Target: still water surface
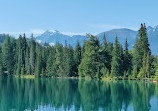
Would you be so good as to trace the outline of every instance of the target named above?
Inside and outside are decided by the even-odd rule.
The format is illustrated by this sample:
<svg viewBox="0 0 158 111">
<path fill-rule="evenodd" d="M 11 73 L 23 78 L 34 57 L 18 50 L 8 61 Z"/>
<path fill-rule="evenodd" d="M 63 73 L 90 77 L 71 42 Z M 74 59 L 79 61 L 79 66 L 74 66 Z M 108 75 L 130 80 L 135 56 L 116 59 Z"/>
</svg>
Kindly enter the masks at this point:
<svg viewBox="0 0 158 111">
<path fill-rule="evenodd" d="M 61 79 L 44 78 L 36 79 L 23 79 L 7 77 L 0 77 L 0 111 L 38 111 L 158 111 L 158 84 L 141 82 L 142 81 L 126 81 L 104 82 L 91 80 L 83 80 Z"/>
</svg>

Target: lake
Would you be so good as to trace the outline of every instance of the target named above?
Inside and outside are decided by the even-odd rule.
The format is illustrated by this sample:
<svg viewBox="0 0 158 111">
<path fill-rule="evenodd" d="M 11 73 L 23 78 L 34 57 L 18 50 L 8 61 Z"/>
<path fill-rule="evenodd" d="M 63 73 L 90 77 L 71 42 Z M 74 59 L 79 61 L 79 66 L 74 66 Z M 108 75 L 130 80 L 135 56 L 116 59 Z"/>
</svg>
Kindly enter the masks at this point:
<svg viewBox="0 0 158 111">
<path fill-rule="evenodd" d="M 8 77 L 0 77 L 0 111 L 35 111 L 33 110 L 40 111 L 158 111 L 158 83 L 150 83 L 138 81 L 118 81 L 104 82 L 93 80 L 82 80 L 72 79 L 50 78 L 28 79 L 24 79 Z"/>
</svg>

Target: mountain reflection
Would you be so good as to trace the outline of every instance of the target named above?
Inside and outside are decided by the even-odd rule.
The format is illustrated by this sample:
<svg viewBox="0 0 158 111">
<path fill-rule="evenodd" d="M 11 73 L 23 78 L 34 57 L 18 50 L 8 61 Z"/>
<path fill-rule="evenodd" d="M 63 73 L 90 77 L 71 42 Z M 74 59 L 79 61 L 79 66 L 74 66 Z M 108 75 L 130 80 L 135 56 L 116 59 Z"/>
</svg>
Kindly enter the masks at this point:
<svg viewBox="0 0 158 111">
<path fill-rule="evenodd" d="M 62 79 L 43 78 L 35 79 L 25 79 L 1 77 L 0 80 L 0 111 L 17 110 L 15 111 L 31 110 L 31 111 L 49 107 L 50 108 L 46 110 L 59 110 L 70 111 L 68 110 L 77 111 L 148 111 L 152 109 L 152 107 L 157 109 L 158 108 L 157 104 L 150 100 L 153 98 L 157 100 L 158 94 L 158 84 L 148 83 L 137 81 L 122 81 L 104 82 L 92 80 L 84 80 Z"/>
</svg>

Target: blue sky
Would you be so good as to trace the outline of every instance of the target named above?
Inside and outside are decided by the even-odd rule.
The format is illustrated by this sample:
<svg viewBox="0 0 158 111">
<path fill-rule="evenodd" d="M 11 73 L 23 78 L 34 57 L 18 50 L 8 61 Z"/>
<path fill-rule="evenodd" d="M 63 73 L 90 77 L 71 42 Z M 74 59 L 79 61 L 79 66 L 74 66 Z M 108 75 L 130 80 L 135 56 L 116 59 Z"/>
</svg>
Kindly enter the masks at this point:
<svg viewBox="0 0 158 111">
<path fill-rule="evenodd" d="M 158 25 L 158 0 L 101 0 L 0 0 L 0 33 L 8 33 L 13 34 L 20 33 L 24 33 L 24 32 L 28 34 L 33 32 L 37 34 L 41 33 L 46 30 L 55 30 L 55 29 L 68 34 L 79 33 L 83 34 L 86 33 L 91 33 L 95 34 L 112 29 L 117 28 L 128 28 L 132 29 L 137 30 L 142 22 L 145 22 L 147 26 L 154 26 Z"/>
</svg>

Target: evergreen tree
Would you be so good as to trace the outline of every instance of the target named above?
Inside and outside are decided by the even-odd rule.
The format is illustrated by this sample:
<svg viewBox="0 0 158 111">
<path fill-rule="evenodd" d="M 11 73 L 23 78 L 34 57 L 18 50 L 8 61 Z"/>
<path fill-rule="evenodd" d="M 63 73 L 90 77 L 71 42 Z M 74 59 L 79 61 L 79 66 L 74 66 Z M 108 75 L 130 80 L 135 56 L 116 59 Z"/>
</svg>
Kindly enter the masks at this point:
<svg viewBox="0 0 158 111">
<path fill-rule="evenodd" d="M 116 37 L 113 51 L 112 61 L 111 76 L 114 77 L 116 76 L 117 77 L 122 75 L 123 74 L 122 69 L 122 63 L 123 65 L 122 60 L 122 50 L 123 50 L 121 45 L 119 43 L 117 39 L 117 37 Z"/>
<path fill-rule="evenodd" d="M 81 77 L 85 77 L 87 76 L 93 79 L 94 78 L 98 78 L 99 71 L 98 68 L 99 64 L 97 56 L 99 49 L 99 44 L 97 38 L 92 35 L 91 34 L 90 39 L 89 41 L 86 41 L 85 46 L 85 51 L 83 57 L 83 58 L 80 65 L 79 66 L 79 76 Z"/>
<path fill-rule="evenodd" d="M 25 59 L 26 53 L 27 43 L 25 33 L 24 34 L 22 38 L 22 64 L 24 72 L 25 75 L 26 71 L 26 69 L 25 66 L 26 68 L 25 63 Z"/>
<path fill-rule="evenodd" d="M 6 74 L 10 74 L 8 75 L 13 74 L 13 70 L 14 68 L 13 64 L 13 60 L 12 56 L 13 58 L 12 52 L 11 41 L 9 35 L 7 35 L 2 47 L 2 51 L 3 63 L 3 72 Z"/>
<path fill-rule="evenodd" d="M 74 76 L 74 52 L 73 47 L 69 45 L 68 52 L 68 58 L 69 62 L 68 60 L 69 68 L 69 75 L 67 75 L 71 77 Z"/>
<path fill-rule="evenodd" d="M 155 79 L 158 80 L 158 61 L 155 68 L 156 70 L 155 75 Z"/>
<path fill-rule="evenodd" d="M 12 37 L 10 37 L 11 43 L 11 52 L 10 52 L 12 57 L 11 61 L 12 67 L 12 74 L 16 74 L 16 66 L 17 68 L 16 63 L 16 58 L 17 60 L 16 52 L 17 48 L 16 50 L 16 39 L 15 39 Z"/>
<path fill-rule="evenodd" d="M 138 77 L 139 78 L 145 78 L 147 74 L 146 71 L 146 54 L 144 54 L 142 66 L 139 72 Z"/>
<path fill-rule="evenodd" d="M 30 52 L 29 54 L 30 49 L 28 45 L 27 44 L 26 51 L 25 60 L 25 64 L 26 74 L 30 75 L 31 73 L 30 60 Z"/>
<path fill-rule="evenodd" d="M 106 38 L 104 33 L 103 42 L 103 46 L 101 46 L 99 53 L 100 51 L 100 65 L 102 66 L 102 70 L 101 68 L 102 72 L 101 70 L 102 75 L 107 76 L 109 76 L 109 73 L 111 69 L 111 65 L 112 57 L 111 53 L 113 49 L 113 45 L 111 48 L 111 44 L 106 41 Z"/>
<path fill-rule="evenodd" d="M 42 55 L 42 64 L 41 62 L 42 66 L 42 76 L 46 76 L 46 71 L 47 73 L 46 69 L 47 71 L 46 66 L 47 68 L 47 63 L 49 55 L 50 54 L 51 54 L 51 51 L 49 51 L 49 47 L 45 46 L 42 48 L 42 53 L 41 51 Z M 55 58 L 55 54 L 54 53 L 56 52 L 52 52 L 54 54 L 54 58 Z M 54 48 L 54 50 L 55 50 L 55 49 Z"/>
<path fill-rule="evenodd" d="M 69 50 L 67 46 L 67 43 L 65 41 L 65 47 L 63 49 L 63 57 L 62 57 L 64 61 L 62 64 L 63 64 L 64 72 L 63 74 L 65 75 L 62 75 L 66 77 L 69 76 L 70 70 L 70 61 L 69 54 Z"/>
<path fill-rule="evenodd" d="M 17 60 L 17 64 L 18 62 L 17 67 L 16 74 L 19 75 L 27 74 L 26 73 L 26 68 L 25 67 L 26 63 L 25 65 L 26 56 L 26 52 L 27 44 L 25 35 L 25 33 L 23 37 L 20 35 L 18 39 L 16 44 L 16 48 L 17 52 L 16 51 Z"/>
<path fill-rule="evenodd" d="M 128 43 L 126 38 L 125 46 L 124 55 L 123 65 L 124 71 L 127 76 L 130 76 L 128 74 L 131 72 L 132 68 L 132 56 L 129 52 L 128 47 Z"/>
<path fill-rule="evenodd" d="M 86 42 L 86 40 L 84 40 L 83 45 L 81 48 L 81 54 L 82 58 L 83 58 L 85 50 Z"/>
<path fill-rule="evenodd" d="M 36 44 L 36 60 L 35 64 L 36 62 L 35 67 L 35 76 L 38 77 L 41 75 L 42 70 L 41 63 L 42 63 L 41 59 L 42 61 L 41 50 L 40 46 L 37 42 Z"/>
<path fill-rule="evenodd" d="M 36 45 L 35 41 L 33 37 L 33 34 L 31 38 L 30 51 L 30 71 L 32 75 L 34 74 L 35 70 L 35 63 L 36 57 L 35 59 L 36 56 L 35 51 Z"/>
<path fill-rule="evenodd" d="M 144 52 L 143 62 L 143 66 L 142 66 L 138 75 L 139 78 L 147 78 L 148 77 L 149 79 L 150 69 L 150 55 L 148 52 L 147 56 Z"/>
<path fill-rule="evenodd" d="M 149 78 L 150 76 L 150 74 L 151 70 L 150 72 L 151 68 L 151 62 L 150 58 L 151 58 L 149 53 L 147 54 L 146 63 L 146 73 L 148 74 L 145 76 Z"/>
<path fill-rule="evenodd" d="M 51 76 L 52 75 L 53 77 L 53 59 L 51 58 L 53 58 L 51 53 L 50 53 L 47 60 L 46 69 L 46 74 L 47 76 Z"/>
<path fill-rule="evenodd" d="M 139 38 L 136 39 L 136 44 L 134 46 L 133 61 L 133 69 L 136 68 L 138 68 L 134 70 L 138 70 L 135 72 L 139 72 L 140 70 L 143 66 L 143 59 L 145 54 L 146 56 L 149 52 L 149 57 L 151 54 L 151 52 L 149 46 L 147 34 L 146 29 L 145 23 L 144 25 L 142 24 L 141 23 L 141 27 L 140 27 L 138 35 L 139 35 Z M 134 77 L 136 77 L 137 74 L 132 74 L 135 75 Z"/>
<path fill-rule="evenodd" d="M 61 44 L 57 43 L 56 48 L 55 61 L 55 67 L 56 73 L 58 77 L 62 77 L 64 74 L 64 72 L 63 61 L 64 63 L 63 58 L 63 46 Z"/>
<path fill-rule="evenodd" d="M 55 77 L 57 74 L 56 75 L 55 64 L 55 48 L 53 47 L 49 47 L 49 54 L 46 65 L 46 74 L 47 76 L 51 76 Z"/>
<path fill-rule="evenodd" d="M 22 36 L 20 35 L 17 41 L 17 45 L 16 46 L 17 50 L 16 55 L 17 53 L 17 68 L 16 73 L 17 75 L 21 75 L 23 66 L 23 58 L 22 54 L 23 56 L 22 52 L 23 54 L 22 50 L 23 52 L 22 47 Z"/>
<path fill-rule="evenodd" d="M 3 62 L 2 55 L 1 46 L 0 48 L 0 75 L 3 74 Z"/>
<path fill-rule="evenodd" d="M 79 42 L 78 40 L 74 51 L 74 73 L 75 75 L 73 76 L 78 76 L 78 69 L 79 65 L 81 62 L 82 57 L 81 52 L 81 47 L 79 43 Z"/>
</svg>

